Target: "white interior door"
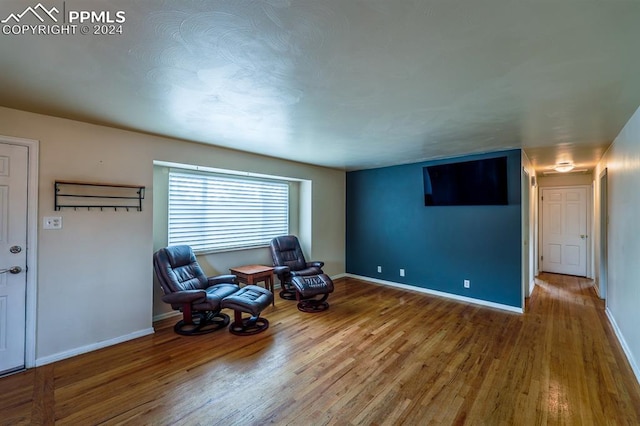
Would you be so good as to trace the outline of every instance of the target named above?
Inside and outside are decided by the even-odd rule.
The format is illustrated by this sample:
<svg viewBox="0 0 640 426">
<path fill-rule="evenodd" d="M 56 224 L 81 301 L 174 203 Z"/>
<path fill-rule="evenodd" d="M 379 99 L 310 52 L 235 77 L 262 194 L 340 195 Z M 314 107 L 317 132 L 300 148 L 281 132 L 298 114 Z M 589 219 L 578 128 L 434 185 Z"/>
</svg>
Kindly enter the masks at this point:
<svg viewBox="0 0 640 426">
<path fill-rule="evenodd" d="M 27 209 L 28 167 L 28 147 L 0 143 L 0 374 L 25 367 L 26 301 Z"/>
<path fill-rule="evenodd" d="M 564 188 L 543 188 L 541 192 L 542 220 L 542 245 L 541 270 L 548 272 L 581 276 L 587 276 L 587 187 L 578 187 L 572 188 L 566 187 Z"/>
</svg>

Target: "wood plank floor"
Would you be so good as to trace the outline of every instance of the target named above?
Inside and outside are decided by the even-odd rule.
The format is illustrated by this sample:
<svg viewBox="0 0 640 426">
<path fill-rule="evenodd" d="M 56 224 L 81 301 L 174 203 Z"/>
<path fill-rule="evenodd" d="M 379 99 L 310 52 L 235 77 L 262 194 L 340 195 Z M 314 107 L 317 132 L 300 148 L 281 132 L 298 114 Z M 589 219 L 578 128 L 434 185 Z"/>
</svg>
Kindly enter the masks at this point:
<svg viewBox="0 0 640 426">
<path fill-rule="evenodd" d="M 349 279 L 336 281 L 336 291 L 330 296 L 331 310 L 317 315 L 298 312 L 294 302 L 277 299 L 275 307 L 268 307 L 263 313 L 272 326 L 260 335 L 238 338 L 225 330 L 199 337 L 184 337 L 172 333 L 173 320 L 156 323 L 156 334 L 0 379 L 0 424 L 68 424 L 249 425 L 282 424 L 300 425 L 403 424 L 538 425 L 542 424 L 615 425 L 640 424 L 640 388 L 605 317 L 604 308 L 588 280 L 543 273 L 530 300 L 527 314 L 520 315 Z"/>
</svg>

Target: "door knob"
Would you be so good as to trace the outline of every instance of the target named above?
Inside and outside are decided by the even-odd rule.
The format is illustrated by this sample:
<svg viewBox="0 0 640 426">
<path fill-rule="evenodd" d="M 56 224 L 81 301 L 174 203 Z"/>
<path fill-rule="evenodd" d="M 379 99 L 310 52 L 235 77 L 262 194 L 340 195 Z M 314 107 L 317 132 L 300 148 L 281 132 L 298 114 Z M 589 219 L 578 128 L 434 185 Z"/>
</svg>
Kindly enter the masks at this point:
<svg viewBox="0 0 640 426">
<path fill-rule="evenodd" d="M 0 270 L 0 274 L 2 274 L 8 272 L 12 274 L 17 274 L 21 272 L 22 272 L 22 268 L 19 266 L 13 266 L 13 267 L 5 269 Z"/>
</svg>

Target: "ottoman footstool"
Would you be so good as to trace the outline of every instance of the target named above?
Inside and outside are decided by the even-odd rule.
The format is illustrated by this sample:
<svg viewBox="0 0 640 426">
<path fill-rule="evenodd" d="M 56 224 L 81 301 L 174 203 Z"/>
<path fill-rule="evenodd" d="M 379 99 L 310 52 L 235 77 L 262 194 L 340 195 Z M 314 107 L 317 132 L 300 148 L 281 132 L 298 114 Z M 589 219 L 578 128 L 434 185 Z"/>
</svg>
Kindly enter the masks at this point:
<svg viewBox="0 0 640 426">
<path fill-rule="evenodd" d="M 296 297 L 298 301 L 297 307 L 300 311 L 313 313 L 327 310 L 329 305 L 326 301 L 329 294 L 334 291 L 334 286 L 332 280 L 325 274 L 319 274 L 310 276 L 294 276 L 291 281 L 296 290 Z"/>
<path fill-rule="evenodd" d="M 224 298 L 221 303 L 221 307 L 234 310 L 234 321 L 229 325 L 229 330 L 232 334 L 239 335 L 251 335 L 259 333 L 267 329 L 270 326 L 268 320 L 259 316 L 261 311 L 272 303 L 273 299 L 273 294 L 269 290 L 251 284 L 240 289 L 239 291 Z M 243 312 L 249 313 L 251 317 L 245 318 L 241 317 Z"/>
</svg>

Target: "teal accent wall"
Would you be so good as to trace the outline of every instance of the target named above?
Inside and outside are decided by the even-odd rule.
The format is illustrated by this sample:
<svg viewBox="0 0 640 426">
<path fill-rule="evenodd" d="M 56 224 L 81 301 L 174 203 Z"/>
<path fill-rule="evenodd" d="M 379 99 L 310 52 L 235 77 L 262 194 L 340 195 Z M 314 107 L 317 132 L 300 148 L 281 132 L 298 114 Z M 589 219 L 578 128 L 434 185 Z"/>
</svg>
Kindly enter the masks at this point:
<svg viewBox="0 0 640 426">
<path fill-rule="evenodd" d="M 450 293 L 520 308 L 522 299 L 521 270 L 521 150 L 498 152 L 352 172 L 347 173 L 346 210 L 346 269 L 348 273 Z M 509 205 L 494 206 L 424 206 L 423 167 L 429 165 L 497 157 L 507 155 Z M 472 281 L 469 289 L 462 288 L 464 278 Z M 400 268 L 405 269 L 405 278 L 399 275 Z M 382 273 L 377 273 L 377 266 L 382 266 Z"/>
</svg>

